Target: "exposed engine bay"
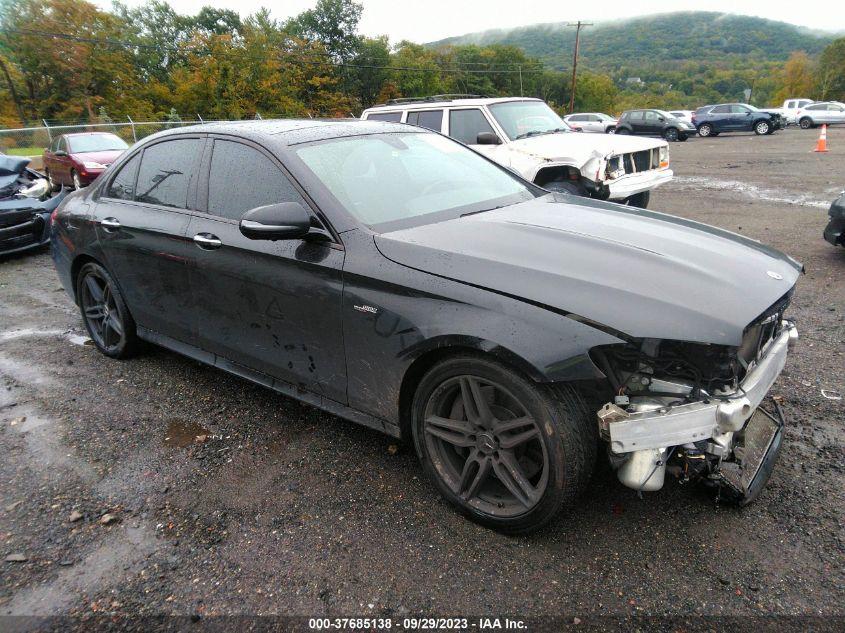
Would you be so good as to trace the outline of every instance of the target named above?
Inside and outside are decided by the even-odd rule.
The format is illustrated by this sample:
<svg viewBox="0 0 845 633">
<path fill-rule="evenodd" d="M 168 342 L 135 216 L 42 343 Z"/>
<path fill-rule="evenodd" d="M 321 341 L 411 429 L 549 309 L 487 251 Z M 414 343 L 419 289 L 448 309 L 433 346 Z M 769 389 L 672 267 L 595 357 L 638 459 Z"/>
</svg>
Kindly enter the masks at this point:
<svg viewBox="0 0 845 633">
<path fill-rule="evenodd" d="M 784 365 L 787 350 L 797 339 L 797 328 L 782 317 L 791 296 L 791 291 L 749 325 L 739 347 L 647 339 L 632 341 L 623 346 L 610 346 L 593 349 L 593 358 L 605 374 L 614 395 L 597 413 L 600 437 L 608 443 L 609 460 L 623 484 L 640 492 L 658 490 L 663 487 L 667 472 L 683 482 L 699 482 L 716 487 L 720 494 L 743 505 L 753 500 L 765 483 L 779 450 L 784 422 L 782 410 L 775 399 L 765 406 L 760 406 Z"/>
<path fill-rule="evenodd" d="M 24 157 L 14 157 L 0 154 L 0 254 L 17 252 L 44 245 L 49 241 L 49 216 L 67 194 L 64 189 L 54 195 L 47 179 L 40 173 L 28 167 L 30 160 Z"/>
</svg>

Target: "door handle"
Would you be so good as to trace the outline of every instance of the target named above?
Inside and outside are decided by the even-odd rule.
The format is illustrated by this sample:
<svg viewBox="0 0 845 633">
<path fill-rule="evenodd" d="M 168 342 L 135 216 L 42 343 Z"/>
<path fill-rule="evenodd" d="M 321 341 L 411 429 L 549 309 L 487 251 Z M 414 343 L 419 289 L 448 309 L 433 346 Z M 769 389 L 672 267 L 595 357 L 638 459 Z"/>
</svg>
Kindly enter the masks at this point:
<svg viewBox="0 0 845 633">
<path fill-rule="evenodd" d="M 193 240 L 198 247 L 207 250 L 213 250 L 222 247 L 222 241 L 215 235 L 208 233 L 199 233 L 194 236 Z"/>
<path fill-rule="evenodd" d="M 103 219 L 100 223 L 104 230 L 109 231 L 119 229 L 121 226 L 120 222 L 114 217 L 108 217 Z"/>
</svg>

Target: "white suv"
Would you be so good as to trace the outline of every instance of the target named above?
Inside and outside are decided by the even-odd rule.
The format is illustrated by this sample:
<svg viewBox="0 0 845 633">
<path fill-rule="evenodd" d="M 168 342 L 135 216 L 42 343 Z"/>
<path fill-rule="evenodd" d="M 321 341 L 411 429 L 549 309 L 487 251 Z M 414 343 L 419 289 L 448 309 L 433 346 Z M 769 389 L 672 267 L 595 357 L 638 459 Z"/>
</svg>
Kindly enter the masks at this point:
<svg viewBox="0 0 845 633">
<path fill-rule="evenodd" d="M 365 110 L 361 119 L 400 122 L 432 129 L 462 142 L 547 190 L 565 192 L 646 207 L 652 190 L 672 179 L 667 144 L 664 140 L 626 136 L 575 133 L 543 100 L 524 98 L 453 98 L 446 95 L 421 99 L 399 99 Z"/>
</svg>

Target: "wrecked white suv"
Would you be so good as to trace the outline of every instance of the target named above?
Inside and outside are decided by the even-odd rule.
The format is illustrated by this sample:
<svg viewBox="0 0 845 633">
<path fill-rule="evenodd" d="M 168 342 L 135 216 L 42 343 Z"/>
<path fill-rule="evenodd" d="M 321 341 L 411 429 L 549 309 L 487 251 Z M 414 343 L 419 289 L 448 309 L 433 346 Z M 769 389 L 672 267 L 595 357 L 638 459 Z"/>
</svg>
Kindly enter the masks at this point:
<svg viewBox="0 0 845 633">
<path fill-rule="evenodd" d="M 432 129 L 462 142 L 547 190 L 570 193 L 646 208 L 653 189 L 671 180 L 673 173 L 669 167 L 668 145 L 664 140 L 611 135 L 590 135 L 574 132 L 543 100 L 526 98 L 450 98 L 449 94 L 421 99 L 394 99 L 387 104 L 367 109 L 361 114 L 361 119 L 400 122 Z"/>
</svg>

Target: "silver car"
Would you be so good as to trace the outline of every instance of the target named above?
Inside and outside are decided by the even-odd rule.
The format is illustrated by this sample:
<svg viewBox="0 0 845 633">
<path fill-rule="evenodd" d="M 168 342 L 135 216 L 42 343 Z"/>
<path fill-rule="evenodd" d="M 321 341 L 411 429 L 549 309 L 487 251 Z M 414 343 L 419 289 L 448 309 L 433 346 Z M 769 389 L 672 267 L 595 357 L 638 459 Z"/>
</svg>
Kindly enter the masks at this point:
<svg viewBox="0 0 845 633">
<path fill-rule="evenodd" d="M 575 129 L 585 132 L 604 133 L 614 133 L 617 122 L 617 119 L 606 114 L 602 113 L 576 113 L 565 116 L 563 119 L 566 123 Z"/>
<path fill-rule="evenodd" d="M 845 103 L 834 101 L 813 103 L 798 111 L 796 116 L 798 120 L 799 126 L 803 129 L 808 129 L 823 124 L 828 124 L 845 123 Z"/>
</svg>

